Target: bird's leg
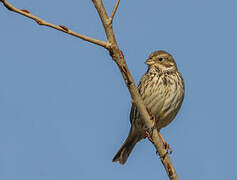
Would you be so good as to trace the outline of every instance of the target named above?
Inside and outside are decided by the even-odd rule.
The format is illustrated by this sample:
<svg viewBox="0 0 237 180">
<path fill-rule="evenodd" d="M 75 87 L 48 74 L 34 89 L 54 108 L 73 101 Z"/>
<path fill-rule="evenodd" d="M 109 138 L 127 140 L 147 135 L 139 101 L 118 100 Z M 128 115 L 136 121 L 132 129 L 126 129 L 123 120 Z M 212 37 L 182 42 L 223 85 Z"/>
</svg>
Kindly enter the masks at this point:
<svg viewBox="0 0 237 180">
<path fill-rule="evenodd" d="M 167 150 L 167 154 L 166 152 L 164 156 L 169 153 L 171 154 L 173 152 L 169 144 L 165 141 L 160 132 L 158 132 L 158 134 L 161 139 L 165 149 Z"/>
<path fill-rule="evenodd" d="M 152 137 L 153 131 L 155 128 L 155 118 L 152 114 L 150 110 L 146 107 L 146 109 L 150 117 L 150 121 L 151 120 L 153 124 L 151 128 L 147 128 L 146 133 L 147 138 L 153 143 Z M 158 134 L 161 139 L 165 149 L 167 151 L 164 155 L 164 156 L 169 153 L 171 154 L 173 152 L 170 146 L 165 140 L 162 136 L 160 132 L 158 130 Z"/>
<path fill-rule="evenodd" d="M 151 136 L 154 129 L 154 128 L 149 129 L 149 127 L 145 132 L 148 139 L 153 143 L 152 137 Z"/>
<path fill-rule="evenodd" d="M 147 128 L 146 133 L 148 139 L 153 143 L 152 137 L 153 131 L 155 127 L 155 118 L 152 114 L 150 110 L 146 107 L 146 109 L 150 117 L 150 121 L 151 120 L 153 124 L 151 128 Z"/>
</svg>

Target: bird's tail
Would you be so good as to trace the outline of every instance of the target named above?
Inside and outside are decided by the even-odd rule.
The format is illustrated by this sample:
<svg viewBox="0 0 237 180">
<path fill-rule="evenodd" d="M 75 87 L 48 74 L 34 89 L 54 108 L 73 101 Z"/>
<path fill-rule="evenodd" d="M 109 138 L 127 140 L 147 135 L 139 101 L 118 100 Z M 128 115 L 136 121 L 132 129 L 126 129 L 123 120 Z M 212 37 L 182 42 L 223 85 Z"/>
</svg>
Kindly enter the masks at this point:
<svg viewBox="0 0 237 180">
<path fill-rule="evenodd" d="M 119 161 L 121 165 L 122 164 L 125 164 L 127 160 L 129 155 L 136 144 L 140 139 L 141 141 L 141 138 L 135 134 L 133 133 L 132 132 L 132 127 L 127 138 L 120 149 L 119 150 L 114 157 L 112 161 L 114 162 Z"/>
</svg>

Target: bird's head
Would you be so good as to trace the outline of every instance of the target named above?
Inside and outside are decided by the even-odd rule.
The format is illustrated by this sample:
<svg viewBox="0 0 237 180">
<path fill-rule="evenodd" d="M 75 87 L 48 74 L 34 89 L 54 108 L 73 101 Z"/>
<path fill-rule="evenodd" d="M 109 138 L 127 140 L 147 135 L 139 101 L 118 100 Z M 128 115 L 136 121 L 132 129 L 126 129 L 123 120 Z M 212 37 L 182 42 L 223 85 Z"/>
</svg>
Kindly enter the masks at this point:
<svg viewBox="0 0 237 180">
<path fill-rule="evenodd" d="M 159 50 L 160 51 L 156 51 L 150 54 L 148 58 L 145 63 L 147 64 L 149 69 L 152 68 L 154 68 L 161 72 L 170 72 L 175 71 L 177 70 L 177 66 L 173 58 L 169 53 L 165 51 Z"/>
</svg>

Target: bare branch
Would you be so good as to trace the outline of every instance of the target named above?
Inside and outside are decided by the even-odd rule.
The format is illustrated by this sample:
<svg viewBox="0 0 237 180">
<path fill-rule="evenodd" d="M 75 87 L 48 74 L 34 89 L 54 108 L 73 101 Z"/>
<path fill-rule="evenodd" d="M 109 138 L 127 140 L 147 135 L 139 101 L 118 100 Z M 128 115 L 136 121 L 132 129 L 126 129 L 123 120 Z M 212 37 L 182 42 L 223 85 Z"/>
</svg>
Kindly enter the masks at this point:
<svg viewBox="0 0 237 180">
<path fill-rule="evenodd" d="M 65 26 L 63 25 L 56 25 L 43 20 L 44 19 L 40 19 L 40 18 L 33 15 L 27 10 L 23 9 L 19 9 L 15 7 L 9 3 L 5 0 L 0 0 L 8 10 L 12 11 L 27 17 L 32 19 L 38 23 L 40 25 L 47 26 L 63 32 L 71 35 L 76 37 L 94 44 L 96 44 L 103 47 L 107 49 L 109 49 L 109 44 L 107 42 L 99 40 L 83 35 L 76 32 L 72 31 Z"/>
<path fill-rule="evenodd" d="M 112 23 L 114 18 L 114 16 L 116 12 L 120 2 L 120 0 L 117 0 L 117 1 L 114 8 L 110 17 L 110 23 Z"/>
<path fill-rule="evenodd" d="M 142 99 L 137 89 L 134 81 L 129 70 L 122 52 L 119 48 L 114 34 L 113 31 L 112 25 L 103 5 L 102 0 L 92 0 L 103 24 L 106 34 L 109 43 L 111 44 L 111 48 L 109 49 L 110 53 L 111 56 L 118 66 L 124 79 L 132 98 L 132 102 L 135 104 L 139 111 L 145 123 L 148 128 L 152 128 L 153 125 L 151 119 L 150 121 L 150 116 L 147 111 Z M 158 129 L 154 129 L 151 134 L 152 142 L 154 145 L 159 155 L 163 165 L 165 167 L 167 174 L 171 180 L 177 180 L 179 179 L 175 169 L 171 161 L 169 154 L 167 154 L 167 150 L 165 148 L 157 130 Z"/>
</svg>

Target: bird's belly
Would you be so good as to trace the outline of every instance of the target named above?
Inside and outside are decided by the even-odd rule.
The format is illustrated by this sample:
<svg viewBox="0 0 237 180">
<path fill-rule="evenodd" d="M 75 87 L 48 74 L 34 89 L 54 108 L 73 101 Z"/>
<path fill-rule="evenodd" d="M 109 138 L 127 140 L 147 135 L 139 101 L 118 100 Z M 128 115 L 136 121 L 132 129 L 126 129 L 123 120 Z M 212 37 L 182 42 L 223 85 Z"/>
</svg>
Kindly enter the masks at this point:
<svg viewBox="0 0 237 180">
<path fill-rule="evenodd" d="M 172 84 L 169 89 L 169 91 L 165 92 L 162 91 L 158 93 L 160 95 L 158 95 L 154 98 L 154 102 L 160 102 L 158 103 L 151 103 L 147 104 L 148 110 L 149 108 L 151 112 L 155 117 L 156 125 L 158 129 L 160 129 L 166 126 L 172 122 L 179 110 L 181 106 L 183 99 L 184 95 L 184 91 L 182 87 L 178 86 L 172 87 Z"/>
</svg>

